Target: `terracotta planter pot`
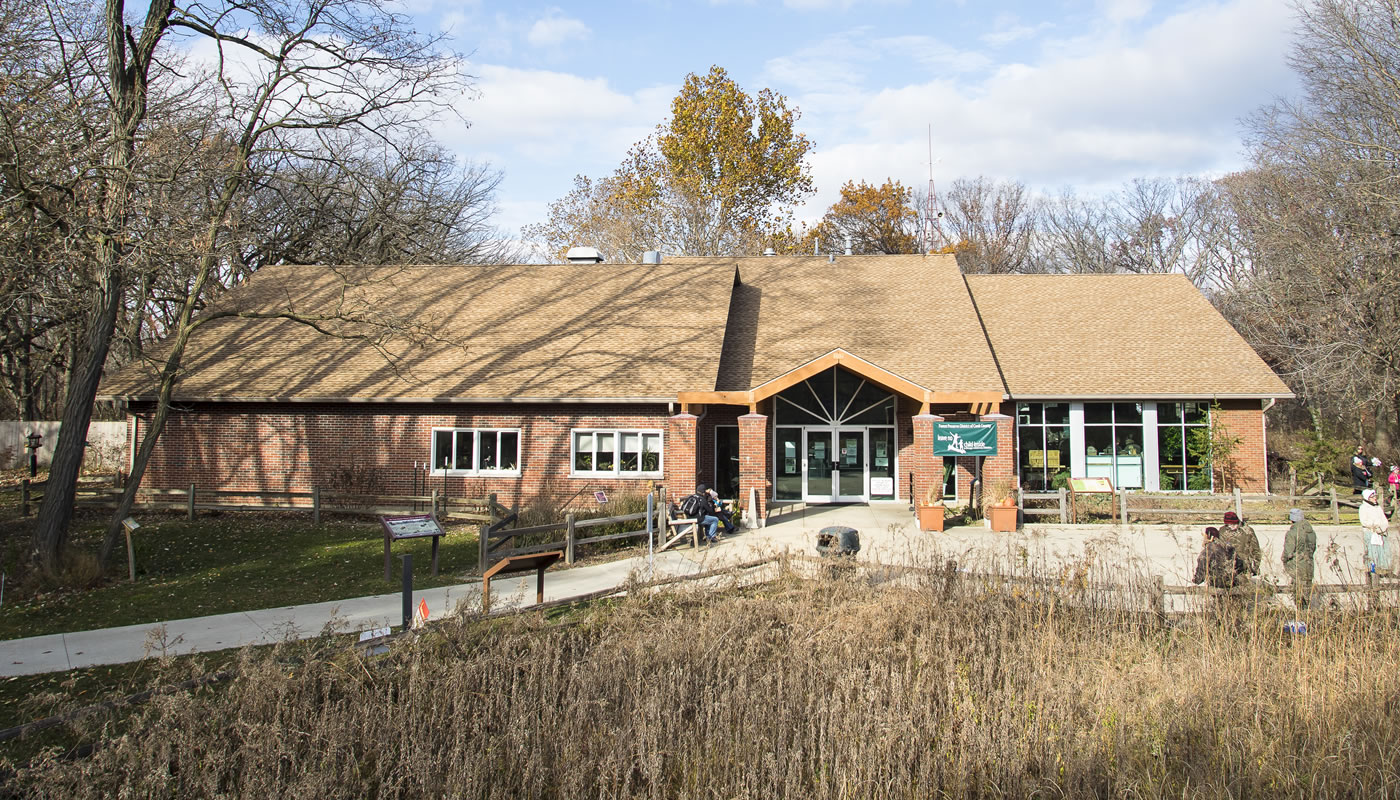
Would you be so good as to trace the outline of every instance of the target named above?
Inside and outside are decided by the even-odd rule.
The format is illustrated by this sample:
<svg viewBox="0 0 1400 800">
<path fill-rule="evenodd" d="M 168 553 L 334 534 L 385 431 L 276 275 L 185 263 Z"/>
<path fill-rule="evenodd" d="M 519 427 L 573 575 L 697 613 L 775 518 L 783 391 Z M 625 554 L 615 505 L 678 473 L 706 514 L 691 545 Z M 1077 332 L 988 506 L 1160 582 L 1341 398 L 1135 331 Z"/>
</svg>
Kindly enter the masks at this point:
<svg viewBox="0 0 1400 800">
<path fill-rule="evenodd" d="M 988 517 L 990 521 L 990 526 L 993 531 L 1004 532 L 1012 532 L 1017 530 L 1018 514 L 1019 509 L 1015 506 L 993 506 L 988 509 Z"/>
<path fill-rule="evenodd" d="M 939 503 L 934 505 L 919 505 L 917 510 L 920 529 L 924 531 L 933 531 L 940 532 L 944 530 L 944 519 L 945 507 Z"/>
</svg>

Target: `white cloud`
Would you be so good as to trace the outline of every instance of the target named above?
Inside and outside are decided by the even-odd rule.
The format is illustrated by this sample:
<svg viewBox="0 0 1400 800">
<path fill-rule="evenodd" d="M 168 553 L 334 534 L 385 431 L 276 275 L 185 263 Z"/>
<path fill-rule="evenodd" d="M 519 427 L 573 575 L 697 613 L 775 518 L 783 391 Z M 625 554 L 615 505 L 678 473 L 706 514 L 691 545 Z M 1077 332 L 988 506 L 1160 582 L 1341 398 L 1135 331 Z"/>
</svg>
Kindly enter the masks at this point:
<svg viewBox="0 0 1400 800">
<path fill-rule="evenodd" d="M 836 197 L 845 180 L 883 181 L 888 176 L 922 188 L 928 178 L 928 125 L 933 124 L 933 156 L 942 158 L 934 176 L 941 186 L 956 177 L 980 175 L 1021 181 L 1048 191 L 1067 184 L 1085 192 L 1112 188 L 1136 176 L 1218 174 L 1242 165 L 1238 120 L 1292 83 L 1282 56 L 1288 46 L 1291 20 L 1287 8 L 1271 0 L 1238 0 L 1189 7 L 1137 34 L 1095 35 L 1049 43 L 1033 58 L 981 72 L 929 69 L 929 78 L 874 91 L 849 86 L 844 92 L 798 94 L 793 101 L 804 110 L 803 127 L 819 145 L 813 157 L 814 176 L 821 193 L 807 208 L 818 216 Z"/>
<path fill-rule="evenodd" d="M 470 124 L 452 118 L 441 120 L 433 130 L 436 138 L 462 156 L 493 163 L 505 171 L 499 225 L 508 230 L 542 219 L 546 204 L 570 191 L 573 175 L 605 176 L 620 164 L 629 147 L 645 138 L 668 113 L 669 103 L 679 86 L 653 85 L 629 93 L 620 91 L 603 78 L 592 78 L 561 72 L 485 64 L 476 66 L 478 99 L 463 99 L 459 108 Z"/>
<path fill-rule="evenodd" d="M 1098 0 L 1097 4 L 1101 12 L 1110 22 L 1117 24 L 1141 19 L 1149 13 L 1152 5 L 1151 0 Z"/>
<path fill-rule="evenodd" d="M 526 36 L 528 42 L 535 47 L 555 47 L 571 40 L 586 40 L 591 34 L 590 28 L 580 20 L 564 16 L 560 8 L 550 8 L 544 17 L 534 22 Z"/>
<path fill-rule="evenodd" d="M 993 22 L 992 29 L 979 37 L 980 41 L 993 48 L 999 48 L 1015 42 L 1031 38 L 1037 34 L 1038 30 L 1049 27 L 1043 24 L 1035 27 L 1025 24 L 1014 14 L 1002 13 Z"/>
</svg>

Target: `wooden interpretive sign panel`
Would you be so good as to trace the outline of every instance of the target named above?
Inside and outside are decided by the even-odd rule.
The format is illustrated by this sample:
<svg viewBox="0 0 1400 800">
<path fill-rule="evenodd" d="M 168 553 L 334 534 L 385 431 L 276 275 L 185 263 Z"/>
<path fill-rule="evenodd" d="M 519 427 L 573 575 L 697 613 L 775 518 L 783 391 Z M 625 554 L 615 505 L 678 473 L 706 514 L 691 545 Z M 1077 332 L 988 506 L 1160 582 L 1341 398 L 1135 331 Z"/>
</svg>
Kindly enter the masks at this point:
<svg viewBox="0 0 1400 800">
<path fill-rule="evenodd" d="M 384 543 L 385 581 L 391 581 L 391 543 L 396 540 L 432 537 L 432 575 L 438 575 L 438 555 L 440 538 L 446 533 L 439 522 L 431 515 L 397 515 L 380 517 L 384 533 Z"/>
<path fill-rule="evenodd" d="M 1087 477 L 1085 478 L 1071 478 L 1069 482 L 1069 514 L 1071 522 L 1077 522 L 1077 508 L 1076 497 L 1081 494 L 1106 494 L 1110 495 L 1111 520 L 1117 521 L 1117 507 L 1112 498 L 1115 492 L 1113 485 L 1110 479 L 1106 477 Z"/>
<path fill-rule="evenodd" d="M 537 575 L 537 603 L 544 603 L 544 572 L 554 564 L 565 557 L 563 551 L 549 551 L 547 552 L 509 556 L 493 565 L 483 573 L 482 597 L 483 601 L 483 613 L 489 613 L 491 601 L 490 585 L 492 578 L 515 573 L 535 571 Z"/>
<path fill-rule="evenodd" d="M 403 516 L 387 516 L 381 517 L 381 521 L 388 536 L 393 540 L 445 535 L 445 532 L 437 520 L 430 515 L 407 515 Z"/>
<path fill-rule="evenodd" d="M 1105 493 L 1112 494 L 1115 490 L 1109 478 L 1103 477 L 1091 477 L 1089 478 L 1070 478 L 1070 489 L 1076 493 Z"/>
</svg>

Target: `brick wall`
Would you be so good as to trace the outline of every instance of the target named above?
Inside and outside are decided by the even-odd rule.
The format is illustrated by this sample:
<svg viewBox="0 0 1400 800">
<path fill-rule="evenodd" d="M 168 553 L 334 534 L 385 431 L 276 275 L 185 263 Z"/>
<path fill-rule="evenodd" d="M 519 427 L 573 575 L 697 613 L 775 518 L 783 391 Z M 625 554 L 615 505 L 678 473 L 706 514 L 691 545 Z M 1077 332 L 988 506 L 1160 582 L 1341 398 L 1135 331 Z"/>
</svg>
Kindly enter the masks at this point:
<svg viewBox="0 0 1400 800">
<path fill-rule="evenodd" d="M 655 429 L 663 431 L 663 468 L 670 470 L 673 458 L 666 406 L 571 404 L 539 405 L 341 404 L 198 404 L 172 412 L 142 484 L 147 488 L 183 488 L 192 483 L 205 488 L 275 491 L 347 490 L 372 484 L 374 493 L 409 494 L 413 488 L 413 463 L 431 459 L 431 431 L 434 427 L 519 428 L 521 433 L 521 467 L 519 476 L 431 476 L 429 487 L 452 495 L 478 497 L 494 492 L 506 506 L 542 495 L 556 495 L 561 502 L 580 490 L 604 490 L 612 494 L 645 492 L 652 477 L 570 477 L 571 428 Z M 144 433 L 150 406 L 134 406 L 134 429 Z M 675 457 L 685 460 L 694 446 L 681 442 Z"/>
<path fill-rule="evenodd" d="M 1232 436 L 1239 438 L 1240 442 L 1232 455 L 1230 475 L 1235 478 L 1240 489 L 1247 492 L 1264 492 L 1266 485 L 1266 446 L 1261 402 L 1257 400 L 1240 400 L 1236 401 L 1220 401 L 1216 421 Z M 1215 491 L 1231 491 L 1234 486 L 1217 486 Z"/>
</svg>

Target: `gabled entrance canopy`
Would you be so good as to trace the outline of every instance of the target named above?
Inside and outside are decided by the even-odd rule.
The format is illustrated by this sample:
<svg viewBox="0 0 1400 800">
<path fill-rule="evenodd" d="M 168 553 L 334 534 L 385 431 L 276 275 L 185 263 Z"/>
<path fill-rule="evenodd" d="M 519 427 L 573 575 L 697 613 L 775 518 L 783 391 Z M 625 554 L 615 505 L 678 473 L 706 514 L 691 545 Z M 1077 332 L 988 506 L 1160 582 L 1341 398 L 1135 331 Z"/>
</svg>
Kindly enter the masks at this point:
<svg viewBox="0 0 1400 800">
<path fill-rule="evenodd" d="M 928 414 L 931 404 L 967 403 L 975 414 L 988 413 L 997 408 L 1003 399 L 1001 391 L 948 391 L 934 390 L 914 383 L 844 350 L 839 348 L 749 390 L 737 391 L 679 392 L 677 398 L 685 411 L 695 404 L 746 405 L 752 413 L 756 413 L 759 402 L 826 370 L 838 365 L 885 389 L 921 401 L 920 414 Z"/>
</svg>

